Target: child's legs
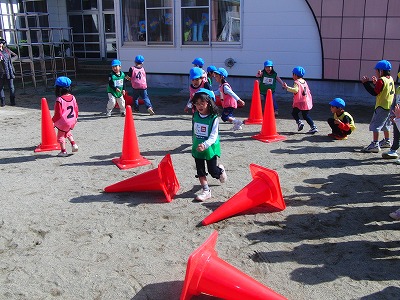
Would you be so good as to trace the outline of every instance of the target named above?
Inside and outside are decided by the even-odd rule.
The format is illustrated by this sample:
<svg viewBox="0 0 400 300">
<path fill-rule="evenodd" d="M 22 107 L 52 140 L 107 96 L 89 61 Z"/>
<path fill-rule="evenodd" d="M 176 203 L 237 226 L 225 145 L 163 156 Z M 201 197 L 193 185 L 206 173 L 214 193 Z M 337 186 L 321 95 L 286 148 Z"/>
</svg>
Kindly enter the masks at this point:
<svg viewBox="0 0 400 300">
<path fill-rule="evenodd" d="M 333 118 L 329 118 L 327 121 L 329 125 L 331 128 L 333 134 L 338 135 L 342 135 L 342 131 L 339 128 L 338 124 L 336 124 L 335 125 L 334 120 Z"/>
<path fill-rule="evenodd" d="M 114 96 L 110 93 L 108 93 L 108 96 L 109 100 L 106 107 L 107 111 L 107 112 L 111 112 L 115 106 L 116 102 L 116 100 Z"/>
<path fill-rule="evenodd" d="M 123 97 L 118 97 L 120 98 L 116 98 L 116 100 L 120 108 L 120 112 L 122 113 L 125 113 L 126 110 L 125 105 L 125 101 Z"/>
<path fill-rule="evenodd" d="M 303 119 L 311 126 L 309 127 L 314 127 L 314 122 L 309 115 L 309 110 L 303 110 L 301 111 L 302 113 Z"/>
<path fill-rule="evenodd" d="M 138 111 L 139 109 L 139 104 L 140 90 L 132 89 L 133 91 L 132 96 L 133 100 L 134 110 Z"/>
<path fill-rule="evenodd" d="M 393 140 L 391 148 L 391 150 L 393 150 L 395 151 L 399 149 L 399 142 L 400 134 L 399 130 L 396 125 L 393 125 Z"/>
<path fill-rule="evenodd" d="M 232 123 L 235 119 L 233 115 L 234 108 L 230 107 L 225 107 L 227 108 L 223 108 L 223 111 L 221 115 L 221 120 L 222 118 L 223 122 L 227 122 L 227 121 Z"/>
<path fill-rule="evenodd" d="M 208 185 L 207 178 L 205 177 L 209 174 L 206 173 L 205 165 L 205 161 L 206 160 L 202 159 L 195 158 L 196 169 L 197 173 L 196 177 L 199 178 L 200 183 L 202 187 Z"/>
<path fill-rule="evenodd" d="M 57 136 L 57 140 L 60 145 L 61 149 L 62 152 L 66 151 L 66 143 L 65 145 L 66 132 L 59 130 L 58 129 Z"/>
<path fill-rule="evenodd" d="M 274 93 L 273 91 L 272 95 L 273 103 L 274 111 L 278 111 L 278 105 L 276 100 L 274 96 L 275 91 Z"/>
<path fill-rule="evenodd" d="M 68 131 L 65 135 L 66 138 L 70 141 L 71 145 L 75 144 L 74 138 L 72 134 L 72 133 L 71 129 L 70 131 Z"/>
<path fill-rule="evenodd" d="M 212 159 L 208 160 L 206 160 L 207 166 L 208 171 L 213 178 L 219 179 L 222 172 L 222 169 L 218 167 L 217 162 L 217 156 L 214 156 Z"/>
<path fill-rule="evenodd" d="M 149 98 L 148 94 L 147 89 L 143 90 L 142 90 L 141 94 L 141 98 L 142 98 L 145 104 L 146 108 L 152 108 L 152 104 Z"/>
<path fill-rule="evenodd" d="M 300 109 L 296 108 L 298 107 L 293 107 L 292 112 L 291 114 L 294 119 L 295 119 L 296 123 L 300 123 L 299 112 L 300 114 Z"/>
<path fill-rule="evenodd" d="M 389 138 L 389 133 L 391 122 L 389 116 L 389 110 L 386 110 L 380 107 L 379 107 L 377 108 L 376 108 L 373 115 L 369 126 L 369 130 L 373 132 L 373 141 L 378 141 L 379 137 L 379 132 L 383 130 L 385 138 Z"/>
</svg>

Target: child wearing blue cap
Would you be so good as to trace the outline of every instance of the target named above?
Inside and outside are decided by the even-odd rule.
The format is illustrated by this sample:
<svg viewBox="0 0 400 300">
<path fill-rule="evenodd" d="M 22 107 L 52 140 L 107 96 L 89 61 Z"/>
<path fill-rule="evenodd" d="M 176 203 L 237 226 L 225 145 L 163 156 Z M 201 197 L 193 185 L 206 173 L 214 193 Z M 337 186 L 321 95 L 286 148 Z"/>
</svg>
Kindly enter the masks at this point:
<svg viewBox="0 0 400 300">
<path fill-rule="evenodd" d="M 193 107 L 192 102 L 192 98 L 195 93 L 200 89 L 204 88 L 208 90 L 211 90 L 211 86 L 209 85 L 208 81 L 204 81 L 203 77 L 203 73 L 204 74 L 202 69 L 198 67 L 194 67 L 190 69 L 189 75 L 191 82 L 189 86 L 189 98 L 184 110 L 187 114 L 192 108 L 192 112 L 194 112 L 195 107 Z"/>
<path fill-rule="evenodd" d="M 203 191 L 195 197 L 196 201 L 204 201 L 211 198 L 211 190 L 208 184 L 207 178 L 207 174 L 205 166 L 207 163 L 207 170 L 212 177 L 218 179 L 222 183 L 226 183 L 227 177 L 224 166 L 220 164 L 217 164 L 217 158 L 220 157 L 221 151 L 220 147 L 218 109 L 215 103 L 215 96 L 213 92 L 207 89 L 201 88 L 192 96 L 192 103 L 196 108 L 192 120 L 192 156 L 194 157 L 196 166 L 197 174 L 196 176 L 199 180 Z"/>
<path fill-rule="evenodd" d="M 294 87 L 289 87 L 285 82 L 282 87 L 289 92 L 293 93 L 293 103 L 292 116 L 295 120 L 298 127 L 298 132 L 304 129 L 304 123 L 300 120 L 299 113 L 301 112 L 304 120 L 310 125 L 310 129 L 307 133 L 314 134 L 318 132 L 317 127 L 312 119 L 309 115 L 309 111 L 312 109 L 313 105 L 311 92 L 305 79 L 303 78 L 305 74 L 305 70 L 302 66 L 298 66 L 293 69 L 292 74 L 294 81 Z"/>
<path fill-rule="evenodd" d="M 78 152 L 78 146 L 75 141 L 71 131 L 75 126 L 77 122 L 78 114 L 78 106 L 77 102 L 75 98 L 71 93 L 71 80 L 67 77 L 62 76 L 57 78 L 55 84 L 55 90 L 56 100 L 54 108 L 54 115 L 52 118 L 54 125 L 58 130 L 57 136 L 57 140 L 59 143 L 61 148 L 61 152 L 57 155 L 60 157 L 67 157 L 68 155 L 66 148 L 66 138 L 71 142 L 72 152 Z"/>
<path fill-rule="evenodd" d="M 330 106 L 330 109 L 333 114 L 333 118 L 329 118 L 327 121 L 333 132 L 327 135 L 333 138 L 339 140 L 347 139 L 347 136 L 351 134 L 355 130 L 355 126 L 354 119 L 349 113 L 344 110 L 346 104 L 344 100 L 340 98 L 336 98 L 329 102 Z"/>
<path fill-rule="evenodd" d="M 124 117 L 126 112 L 125 105 L 124 95 L 125 95 L 124 83 L 125 75 L 121 70 L 121 63 L 118 59 L 114 59 L 111 64 L 112 70 L 109 74 L 108 79 L 107 91 L 109 100 L 106 107 L 106 116 L 110 118 L 113 109 L 116 103 L 118 103 L 120 110 L 121 116 Z"/>
<path fill-rule="evenodd" d="M 135 65 L 130 68 L 128 72 L 127 79 L 131 81 L 133 92 L 132 96 L 134 100 L 134 111 L 139 113 L 139 97 L 143 100 L 149 114 L 154 115 L 155 113 L 153 109 L 153 106 L 149 98 L 147 89 L 147 85 L 146 72 L 143 66 L 144 61 L 144 57 L 141 55 L 137 55 L 135 58 Z"/>
</svg>

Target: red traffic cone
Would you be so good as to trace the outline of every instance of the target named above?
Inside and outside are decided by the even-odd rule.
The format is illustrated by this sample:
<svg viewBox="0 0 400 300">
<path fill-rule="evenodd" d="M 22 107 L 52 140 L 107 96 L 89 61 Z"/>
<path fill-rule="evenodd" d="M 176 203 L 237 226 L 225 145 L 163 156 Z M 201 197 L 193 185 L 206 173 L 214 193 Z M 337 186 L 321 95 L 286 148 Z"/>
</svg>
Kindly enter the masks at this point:
<svg viewBox="0 0 400 300">
<path fill-rule="evenodd" d="M 127 106 L 126 109 L 125 123 L 124 132 L 123 142 L 122 153 L 121 157 L 112 159 L 113 162 L 121 169 L 127 169 L 141 166 L 145 165 L 150 164 L 150 161 L 140 155 L 137 138 L 136 136 L 136 132 L 132 115 L 132 110 L 131 106 Z"/>
<path fill-rule="evenodd" d="M 151 170 L 120 182 L 109 186 L 104 189 L 105 192 L 122 192 L 145 191 L 150 191 L 161 190 L 165 194 L 167 202 L 171 202 L 173 198 L 176 194 L 180 187 L 179 183 L 175 174 L 171 159 L 170 154 L 167 154 L 160 162 L 157 169 Z"/>
<path fill-rule="evenodd" d="M 259 140 L 263 142 L 274 142 L 281 141 L 286 139 L 286 137 L 278 134 L 276 130 L 275 116 L 274 113 L 272 97 L 272 91 L 268 88 L 267 95 L 264 110 L 264 114 L 262 126 L 260 134 L 258 134 L 251 137 L 258 140 Z"/>
<path fill-rule="evenodd" d="M 250 117 L 243 122 L 247 125 L 256 124 L 262 124 L 263 120 L 262 108 L 260 95 L 259 82 L 258 80 L 255 80 L 254 85 L 251 104 L 249 116 Z"/>
<path fill-rule="evenodd" d="M 287 299 L 275 292 L 229 264 L 223 260 L 219 258 L 215 248 L 216 241 L 218 236 L 218 232 L 214 231 L 204 244 L 192 253 L 188 260 L 183 290 L 181 294 L 180 300 L 187 300 L 196 295 L 205 294 L 228 300 L 280 300 Z"/>
<path fill-rule="evenodd" d="M 285 209 L 286 207 L 282 194 L 278 175 L 276 171 L 259 166 L 255 164 L 250 164 L 250 169 L 253 180 L 246 186 L 218 208 L 201 222 L 202 225 L 208 225 L 219 221 L 226 218 L 240 213 L 257 206 L 264 204 L 268 206 L 267 211 L 280 211 Z"/>
<path fill-rule="evenodd" d="M 57 141 L 57 139 L 51 115 L 48 106 L 46 98 L 42 98 L 41 101 L 42 118 L 41 123 L 41 143 L 33 152 L 40 152 L 57 150 L 61 149 L 60 145 Z"/>
</svg>

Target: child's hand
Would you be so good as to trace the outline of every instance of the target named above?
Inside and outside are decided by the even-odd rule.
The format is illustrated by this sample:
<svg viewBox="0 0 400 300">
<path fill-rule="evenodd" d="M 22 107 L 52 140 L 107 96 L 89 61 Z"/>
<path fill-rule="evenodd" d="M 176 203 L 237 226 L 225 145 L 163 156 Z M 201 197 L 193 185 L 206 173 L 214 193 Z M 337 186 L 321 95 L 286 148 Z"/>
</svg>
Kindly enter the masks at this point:
<svg viewBox="0 0 400 300">
<path fill-rule="evenodd" d="M 202 143 L 198 145 L 196 149 L 198 152 L 202 152 L 206 149 L 204 144 Z"/>
<path fill-rule="evenodd" d="M 283 89 L 287 89 L 288 86 L 286 82 L 283 82 L 282 87 Z"/>
<path fill-rule="evenodd" d="M 361 80 L 363 84 L 364 83 L 369 81 L 369 77 L 367 76 L 362 76 Z"/>
<path fill-rule="evenodd" d="M 188 106 L 185 106 L 184 111 L 186 113 L 188 113 L 190 109 Z"/>
<path fill-rule="evenodd" d="M 245 106 L 245 102 L 242 100 L 241 99 L 237 100 L 237 101 L 239 105 L 239 107 L 241 107 Z"/>
<path fill-rule="evenodd" d="M 126 93 L 126 90 L 123 90 L 122 93 L 124 97 Z"/>
<path fill-rule="evenodd" d="M 256 77 L 261 77 L 262 75 L 262 70 L 258 70 L 257 73 Z"/>
<path fill-rule="evenodd" d="M 376 84 L 377 80 L 378 80 L 376 76 L 372 76 L 372 80 L 373 84 Z"/>
<path fill-rule="evenodd" d="M 335 118 L 334 123 L 338 125 L 342 123 L 342 121 L 338 119 L 336 119 Z"/>
<path fill-rule="evenodd" d="M 125 78 L 128 82 L 129 81 L 132 79 L 127 75 L 126 74 Z"/>
<path fill-rule="evenodd" d="M 396 118 L 400 118 L 400 105 L 398 104 L 397 104 L 394 109 L 394 113 L 396 117 Z"/>
</svg>

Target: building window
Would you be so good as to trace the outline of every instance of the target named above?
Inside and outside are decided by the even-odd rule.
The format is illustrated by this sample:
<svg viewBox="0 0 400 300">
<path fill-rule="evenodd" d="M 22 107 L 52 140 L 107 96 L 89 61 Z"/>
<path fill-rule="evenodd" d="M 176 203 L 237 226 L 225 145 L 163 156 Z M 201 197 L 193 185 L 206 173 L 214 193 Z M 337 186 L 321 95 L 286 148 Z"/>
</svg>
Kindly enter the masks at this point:
<svg viewBox="0 0 400 300">
<path fill-rule="evenodd" d="M 240 13 L 241 11 L 240 0 L 212 0 L 212 28 L 211 32 L 212 38 L 212 42 L 241 42 L 241 38 Z"/>
<path fill-rule="evenodd" d="M 182 20 L 182 44 L 186 45 L 195 44 L 209 44 L 209 0 L 182 0 L 182 14 L 181 12 Z"/>
</svg>

